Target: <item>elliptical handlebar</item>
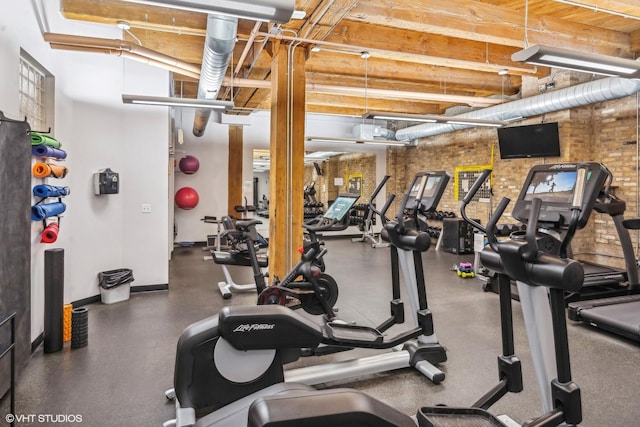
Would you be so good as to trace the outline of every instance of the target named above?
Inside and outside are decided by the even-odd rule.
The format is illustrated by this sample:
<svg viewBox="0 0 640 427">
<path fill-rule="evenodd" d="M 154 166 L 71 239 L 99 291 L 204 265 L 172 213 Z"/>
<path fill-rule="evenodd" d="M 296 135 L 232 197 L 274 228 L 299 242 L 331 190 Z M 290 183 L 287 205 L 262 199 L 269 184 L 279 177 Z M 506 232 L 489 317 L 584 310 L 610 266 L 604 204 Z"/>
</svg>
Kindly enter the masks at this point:
<svg viewBox="0 0 640 427">
<path fill-rule="evenodd" d="M 510 199 L 506 197 L 503 197 L 494 212 L 489 219 L 487 225 L 485 233 L 486 233 L 489 244 L 492 249 L 496 252 L 498 251 L 497 244 L 497 238 L 495 234 L 497 223 L 501 217 L 509 203 L 510 203 Z"/>
<path fill-rule="evenodd" d="M 567 249 L 569 243 L 572 239 L 577 228 L 579 219 L 581 212 L 585 194 L 587 171 L 587 165 L 583 164 L 578 164 L 577 168 L 576 181 L 573 196 L 571 210 L 571 216 L 569 225 L 563 241 L 561 242 L 560 253 L 562 257 L 566 257 Z M 612 176 L 609 171 L 609 176 Z"/>
<path fill-rule="evenodd" d="M 528 261 L 532 261 L 536 259 L 539 253 L 536 237 L 538 219 L 542 203 L 541 199 L 535 197 L 531 202 L 530 212 L 527 224 L 525 236 L 528 246 L 528 250 L 522 253 L 523 260 Z"/>
<path fill-rule="evenodd" d="M 368 205 L 370 210 L 371 210 L 376 214 L 381 215 L 381 212 L 377 211 L 375 208 L 374 201 L 378 194 L 382 189 L 390 177 L 390 175 L 385 175 L 373 192 L 370 197 Z"/>
<path fill-rule="evenodd" d="M 347 228 L 349 224 L 347 220 L 345 226 L 345 221 L 339 223 L 337 219 L 328 219 L 320 216 L 303 223 L 302 227 L 312 233 L 315 233 L 323 231 L 339 231 L 343 230 Z M 348 219 L 348 216 L 345 217 Z"/>
<path fill-rule="evenodd" d="M 466 222 L 470 224 L 475 228 L 484 233 L 488 235 L 487 231 L 488 230 L 476 221 L 470 218 L 466 213 L 466 208 L 482 185 L 490 175 L 492 173 L 492 169 L 484 169 L 474 183 L 465 196 L 464 195 L 463 202 L 461 208 L 461 215 Z"/>
<path fill-rule="evenodd" d="M 374 212 L 380 216 L 382 223 L 382 225 L 386 224 L 389 220 L 386 215 L 386 213 L 388 210 L 391 204 L 395 199 L 396 195 L 392 193 L 388 197 L 381 211 L 379 212 L 373 208 L 370 207 Z"/>
</svg>

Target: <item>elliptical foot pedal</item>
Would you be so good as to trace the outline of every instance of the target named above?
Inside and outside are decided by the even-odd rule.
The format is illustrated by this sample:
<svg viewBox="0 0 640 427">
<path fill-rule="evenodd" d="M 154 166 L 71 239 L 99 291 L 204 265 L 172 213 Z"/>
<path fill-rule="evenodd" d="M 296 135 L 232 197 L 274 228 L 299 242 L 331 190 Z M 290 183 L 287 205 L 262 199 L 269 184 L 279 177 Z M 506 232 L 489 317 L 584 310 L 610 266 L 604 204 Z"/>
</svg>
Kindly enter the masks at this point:
<svg viewBox="0 0 640 427">
<path fill-rule="evenodd" d="M 341 343 L 361 345 L 365 343 L 374 344 L 381 344 L 385 338 L 381 332 L 374 328 L 363 326 L 334 322 L 330 322 L 325 325 L 326 334 L 329 338 Z"/>
<path fill-rule="evenodd" d="M 505 424 L 495 416 L 485 410 L 478 408 L 431 407 L 423 407 L 418 411 L 417 416 L 420 427 L 512 427 L 508 424 Z"/>
</svg>

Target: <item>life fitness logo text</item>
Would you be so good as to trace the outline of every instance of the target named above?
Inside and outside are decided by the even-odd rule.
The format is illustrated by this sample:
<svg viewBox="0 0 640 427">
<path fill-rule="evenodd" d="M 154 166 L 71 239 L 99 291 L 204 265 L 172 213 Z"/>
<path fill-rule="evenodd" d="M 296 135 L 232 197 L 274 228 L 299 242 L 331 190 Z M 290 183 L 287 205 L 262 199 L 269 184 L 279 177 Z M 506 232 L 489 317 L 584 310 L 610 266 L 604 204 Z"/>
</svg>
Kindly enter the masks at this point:
<svg viewBox="0 0 640 427">
<path fill-rule="evenodd" d="M 233 331 L 234 332 L 247 332 L 267 330 L 273 330 L 275 326 L 275 324 L 267 324 L 261 323 L 263 324 L 241 324 L 236 327 Z"/>
</svg>

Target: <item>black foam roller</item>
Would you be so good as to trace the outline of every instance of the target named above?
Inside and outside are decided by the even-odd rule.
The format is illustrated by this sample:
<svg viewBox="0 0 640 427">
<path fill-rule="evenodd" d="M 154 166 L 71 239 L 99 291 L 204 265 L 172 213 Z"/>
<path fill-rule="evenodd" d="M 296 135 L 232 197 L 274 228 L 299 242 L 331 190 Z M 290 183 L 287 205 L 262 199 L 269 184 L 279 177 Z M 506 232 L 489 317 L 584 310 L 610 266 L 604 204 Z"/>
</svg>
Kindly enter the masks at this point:
<svg viewBox="0 0 640 427">
<path fill-rule="evenodd" d="M 88 342 L 88 309 L 84 307 L 72 309 L 72 329 L 71 348 L 75 349 L 87 346 Z"/>
<path fill-rule="evenodd" d="M 44 285 L 45 289 L 44 308 L 45 313 L 44 318 L 44 353 L 50 353 L 60 351 L 63 347 L 63 316 L 64 304 L 63 300 L 64 294 L 64 249 L 57 248 L 55 249 L 45 250 L 45 259 L 44 266 L 45 270 Z"/>
</svg>

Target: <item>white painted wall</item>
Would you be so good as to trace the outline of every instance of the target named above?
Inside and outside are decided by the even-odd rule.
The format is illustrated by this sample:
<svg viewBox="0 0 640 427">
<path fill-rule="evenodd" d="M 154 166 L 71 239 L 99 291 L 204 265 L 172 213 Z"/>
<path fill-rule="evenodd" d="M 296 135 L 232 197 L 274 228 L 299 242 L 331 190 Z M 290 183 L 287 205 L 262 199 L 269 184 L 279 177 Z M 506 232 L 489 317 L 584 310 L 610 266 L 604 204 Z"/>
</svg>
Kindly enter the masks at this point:
<svg viewBox="0 0 640 427">
<path fill-rule="evenodd" d="M 133 268 L 137 286 L 168 283 L 168 242 L 167 227 L 168 181 L 167 150 L 169 119 L 165 108 L 123 106 L 120 96 L 126 89 L 138 94 L 167 95 L 169 82 L 168 72 L 113 57 L 51 50 L 40 35 L 30 2 L 22 0 L 5 0 L 0 20 L 0 109 L 8 116 L 18 118 L 18 70 L 20 47 L 24 49 L 54 75 L 56 80 L 54 136 L 61 141 L 69 156 L 65 164 L 71 170 L 64 180 L 47 179 L 52 185 L 68 185 L 72 194 L 65 199 L 67 210 L 62 219 L 58 241 L 52 245 L 39 244 L 42 224 L 34 223 L 32 227 L 32 341 L 43 331 L 43 312 L 44 250 L 57 247 L 65 248 L 65 303 L 98 295 L 97 272 L 124 267 Z M 52 32 L 111 38 L 120 38 L 120 30 L 110 26 L 63 20 L 58 10 L 59 4 L 55 1 L 46 1 L 47 15 Z M 92 188 L 93 173 L 108 167 L 120 173 L 121 186 L 119 195 L 95 196 Z M 140 203 L 150 203 L 158 208 L 147 214 L 140 214 Z"/>
<path fill-rule="evenodd" d="M 227 214 L 228 186 L 228 126 L 210 121 L 207 126 L 204 135 L 196 138 L 192 133 L 194 114 L 195 109 L 184 109 L 182 117 L 182 127 L 184 131 L 184 144 L 176 145 L 176 163 L 186 155 L 193 155 L 199 160 L 200 166 L 198 172 L 188 175 L 181 172 L 176 165 L 175 172 L 175 192 L 184 187 L 192 187 L 199 193 L 199 203 L 194 209 L 186 210 L 181 209 L 176 206 L 174 212 L 177 231 L 176 242 L 195 241 L 206 241 L 206 236 L 216 232 L 216 225 L 205 223 L 200 220 L 205 216 L 215 216 L 219 218 Z M 178 125 L 181 120 L 177 119 Z"/>
</svg>

